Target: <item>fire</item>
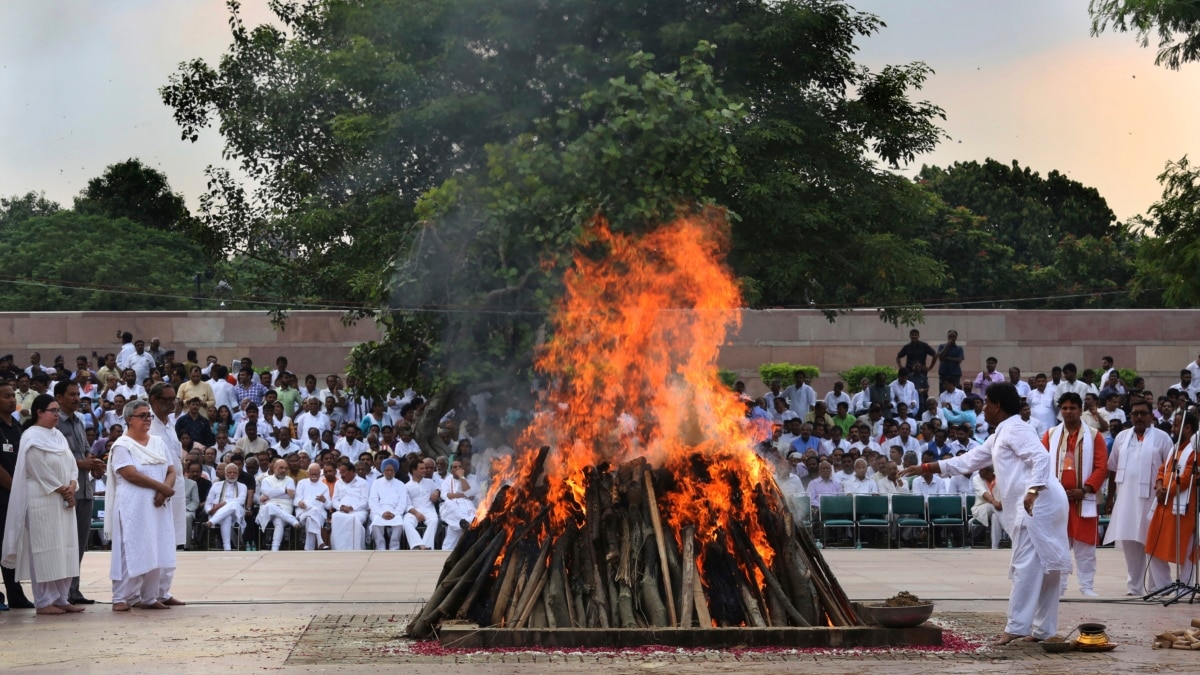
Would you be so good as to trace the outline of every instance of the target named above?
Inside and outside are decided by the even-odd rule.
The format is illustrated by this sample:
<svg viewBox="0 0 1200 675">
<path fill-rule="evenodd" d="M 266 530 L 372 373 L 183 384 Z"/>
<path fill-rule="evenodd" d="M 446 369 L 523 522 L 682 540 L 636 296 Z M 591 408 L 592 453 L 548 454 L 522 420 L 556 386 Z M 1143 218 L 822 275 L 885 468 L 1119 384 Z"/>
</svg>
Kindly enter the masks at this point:
<svg viewBox="0 0 1200 675">
<path fill-rule="evenodd" d="M 508 537 L 532 521 L 543 504 L 549 507 L 544 527 L 548 537 L 598 514 L 587 513 L 588 472 L 601 465 L 618 466 L 644 456 L 649 468 L 668 475 L 669 489 L 658 489 L 656 505 L 675 544 L 689 526 L 696 533 L 698 569 L 704 569 L 709 544 L 735 553 L 741 531 L 769 568 L 776 554 L 769 543 L 759 513 L 762 491 L 775 488 L 771 470 L 751 450 L 756 431 L 747 425 L 743 406 L 717 378 L 717 356 L 729 330 L 740 328 L 741 293 L 723 260 L 728 241 L 728 224 L 723 214 L 711 213 L 677 220 L 641 237 L 613 232 L 604 221 L 596 221 L 586 234 L 566 276 L 564 297 L 553 314 L 551 339 L 538 354 L 535 367 L 550 384 L 535 419 L 522 435 L 517 459 L 494 484 L 479 513 L 483 517 L 503 483 L 514 486 L 503 499 L 504 509 L 522 516 L 507 518 Z M 758 568 L 739 563 L 761 589 L 764 579 Z M 545 482 L 534 490 L 528 478 L 544 467 Z"/>
</svg>

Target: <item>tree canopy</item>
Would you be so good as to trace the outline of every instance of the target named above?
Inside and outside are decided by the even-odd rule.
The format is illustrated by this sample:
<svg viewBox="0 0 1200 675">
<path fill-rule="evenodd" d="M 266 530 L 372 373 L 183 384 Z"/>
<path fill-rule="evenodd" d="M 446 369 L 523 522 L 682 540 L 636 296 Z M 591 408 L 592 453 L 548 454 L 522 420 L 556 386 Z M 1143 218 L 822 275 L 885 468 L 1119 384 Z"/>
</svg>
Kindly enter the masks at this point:
<svg viewBox="0 0 1200 675">
<path fill-rule="evenodd" d="M 1193 0 L 1090 0 L 1089 9 L 1092 19 L 1092 35 L 1099 35 L 1110 27 L 1119 32 L 1136 32 L 1142 47 L 1149 46 L 1152 34 L 1158 38 L 1155 64 L 1178 70 L 1185 63 L 1200 60 L 1200 4 Z"/>
</svg>

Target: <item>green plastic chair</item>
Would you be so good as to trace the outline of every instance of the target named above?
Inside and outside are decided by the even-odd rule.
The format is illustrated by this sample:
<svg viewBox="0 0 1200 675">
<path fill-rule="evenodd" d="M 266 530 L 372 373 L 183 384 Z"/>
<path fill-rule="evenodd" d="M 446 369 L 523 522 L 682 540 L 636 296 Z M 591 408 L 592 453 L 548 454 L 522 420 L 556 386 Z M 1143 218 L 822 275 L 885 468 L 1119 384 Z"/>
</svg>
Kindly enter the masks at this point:
<svg viewBox="0 0 1200 675">
<path fill-rule="evenodd" d="M 957 528 L 960 532 L 961 539 L 965 544 L 966 532 L 966 522 L 963 509 L 963 501 L 960 496 L 955 495 L 951 496 L 929 496 L 928 501 L 928 516 L 932 534 L 936 534 L 937 528 Z M 935 537 L 930 536 L 930 547 L 932 547 Z"/>
<path fill-rule="evenodd" d="M 888 496 L 884 495 L 854 495 L 854 517 L 858 530 L 855 540 L 861 543 L 861 533 L 863 528 L 883 529 L 885 533 L 885 540 L 887 548 L 891 548 L 891 527 L 890 512 Z"/>
<path fill-rule="evenodd" d="M 824 545 L 828 548 L 828 541 L 827 530 L 832 527 L 849 529 L 853 532 L 855 527 L 854 514 L 854 506 L 853 495 L 822 495 L 820 499 L 820 518 L 821 522 L 822 538 Z"/>
<path fill-rule="evenodd" d="M 915 529 L 928 533 L 930 529 L 930 524 L 926 515 L 926 501 L 923 495 L 914 495 L 896 494 L 891 496 L 891 508 L 895 518 L 898 532 L 897 541 L 898 548 L 903 546 L 903 537 L 899 536 L 906 529 Z"/>
<path fill-rule="evenodd" d="M 88 536 L 88 549 L 94 548 L 99 549 L 103 548 L 103 534 L 105 511 L 105 500 L 104 496 L 97 496 L 92 499 L 91 520 Z M 95 547 L 92 543 L 94 539 L 96 543 Z"/>
</svg>

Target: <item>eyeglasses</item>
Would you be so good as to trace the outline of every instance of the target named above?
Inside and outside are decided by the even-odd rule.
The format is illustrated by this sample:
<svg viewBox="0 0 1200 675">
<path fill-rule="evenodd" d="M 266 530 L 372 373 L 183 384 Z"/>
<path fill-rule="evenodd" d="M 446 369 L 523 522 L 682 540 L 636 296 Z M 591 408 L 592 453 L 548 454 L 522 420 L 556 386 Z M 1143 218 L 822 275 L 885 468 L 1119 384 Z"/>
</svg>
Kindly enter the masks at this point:
<svg viewBox="0 0 1200 675">
<path fill-rule="evenodd" d="M 43 411 L 46 412 L 55 413 L 55 414 L 59 413 L 61 409 L 57 407 L 55 408 L 47 408 Z"/>
<path fill-rule="evenodd" d="M 152 414 L 148 413 L 144 413 L 142 414 L 138 414 L 130 415 L 130 419 L 137 419 L 148 420 L 152 418 Z"/>
</svg>

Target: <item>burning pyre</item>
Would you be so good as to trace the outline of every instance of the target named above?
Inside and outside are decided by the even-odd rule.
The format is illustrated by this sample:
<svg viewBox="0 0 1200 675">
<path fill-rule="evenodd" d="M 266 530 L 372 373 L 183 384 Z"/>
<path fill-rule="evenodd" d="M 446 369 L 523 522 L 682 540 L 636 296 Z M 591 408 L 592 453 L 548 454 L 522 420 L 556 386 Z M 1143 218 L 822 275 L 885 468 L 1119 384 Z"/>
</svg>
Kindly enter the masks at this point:
<svg viewBox="0 0 1200 675">
<path fill-rule="evenodd" d="M 718 380 L 716 362 L 728 328 L 740 326 L 740 294 L 723 261 L 728 226 L 722 214 L 680 219 L 640 238 L 613 232 L 601 221 L 590 229 L 565 279 L 565 294 L 553 316 L 553 337 L 539 354 L 535 365 L 550 383 L 537 415 L 522 437 L 523 450 L 503 476 L 496 477 L 475 521 L 446 562 L 433 596 L 407 629 L 410 636 L 427 638 L 444 619 L 464 619 L 482 626 L 509 628 L 611 628 L 743 626 L 853 626 L 860 622 L 807 532 L 794 524 L 768 466 L 753 453 L 751 439 L 761 431 L 748 426 L 743 405 Z"/>
</svg>

